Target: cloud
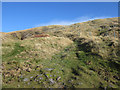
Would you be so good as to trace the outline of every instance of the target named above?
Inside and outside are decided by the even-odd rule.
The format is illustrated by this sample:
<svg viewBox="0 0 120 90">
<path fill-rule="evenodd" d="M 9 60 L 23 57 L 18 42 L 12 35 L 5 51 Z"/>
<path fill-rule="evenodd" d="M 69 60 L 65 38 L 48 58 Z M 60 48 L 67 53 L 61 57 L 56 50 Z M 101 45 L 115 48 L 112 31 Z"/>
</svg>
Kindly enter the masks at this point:
<svg viewBox="0 0 120 90">
<path fill-rule="evenodd" d="M 110 18 L 112 17 L 106 16 L 98 17 L 94 17 L 82 16 L 84 17 L 80 17 L 70 21 L 66 20 L 54 20 L 46 23 L 42 23 L 34 26 L 37 27 L 42 26 L 55 25 L 70 25 L 76 23 L 86 22 L 86 21 L 98 19 Z"/>
</svg>

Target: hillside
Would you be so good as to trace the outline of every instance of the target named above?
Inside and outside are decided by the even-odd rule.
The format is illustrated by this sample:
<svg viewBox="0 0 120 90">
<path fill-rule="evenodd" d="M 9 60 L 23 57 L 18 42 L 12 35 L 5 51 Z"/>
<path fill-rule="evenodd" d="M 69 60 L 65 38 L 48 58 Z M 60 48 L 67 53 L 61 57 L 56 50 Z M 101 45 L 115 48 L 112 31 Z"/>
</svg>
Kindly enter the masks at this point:
<svg viewBox="0 0 120 90">
<path fill-rule="evenodd" d="M 120 38 L 120 33 L 119 29 L 118 18 L 107 18 L 105 19 L 100 19 L 92 20 L 87 22 L 77 23 L 70 25 L 62 26 L 64 25 L 56 25 L 44 26 L 23 30 L 6 33 L 1 32 L 2 48 L 2 56 L 3 76 L 2 74 L 3 80 L 3 87 L 6 88 L 14 87 L 17 88 L 69 88 L 119 88 L 120 86 Z"/>
</svg>

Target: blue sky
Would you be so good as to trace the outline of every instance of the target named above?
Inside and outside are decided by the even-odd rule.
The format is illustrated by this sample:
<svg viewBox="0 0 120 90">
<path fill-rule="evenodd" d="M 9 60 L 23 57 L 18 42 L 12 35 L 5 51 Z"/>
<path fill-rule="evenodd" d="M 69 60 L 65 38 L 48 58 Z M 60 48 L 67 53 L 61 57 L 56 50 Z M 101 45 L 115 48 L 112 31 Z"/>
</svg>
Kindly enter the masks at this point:
<svg viewBox="0 0 120 90">
<path fill-rule="evenodd" d="M 9 32 L 13 31 L 22 30 L 35 27 L 47 25 L 68 25 L 79 22 L 82 22 L 95 19 L 101 18 L 105 18 L 118 17 L 118 3 L 116 2 L 15 2 L 3 2 L 2 5 L 2 31 L 5 32 Z"/>
</svg>

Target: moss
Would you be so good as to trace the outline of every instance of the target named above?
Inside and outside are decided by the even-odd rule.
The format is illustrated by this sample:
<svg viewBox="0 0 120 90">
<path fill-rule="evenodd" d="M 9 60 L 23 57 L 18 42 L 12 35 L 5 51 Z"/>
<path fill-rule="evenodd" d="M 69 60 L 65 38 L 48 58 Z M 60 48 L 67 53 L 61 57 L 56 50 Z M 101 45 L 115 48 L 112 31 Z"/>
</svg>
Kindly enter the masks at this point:
<svg viewBox="0 0 120 90">
<path fill-rule="evenodd" d="M 13 57 L 18 54 L 21 54 L 19 53 L 25 50 L 26 49 L 22 46 L 20 46 L 20 43 L 15 43 L 14 46 L 14 48 L 10 53 L 6 54 L 5 54 L 1 57 L 5 58 L 3 59 L 6 60 L 11 57 Z"/>
</svg>

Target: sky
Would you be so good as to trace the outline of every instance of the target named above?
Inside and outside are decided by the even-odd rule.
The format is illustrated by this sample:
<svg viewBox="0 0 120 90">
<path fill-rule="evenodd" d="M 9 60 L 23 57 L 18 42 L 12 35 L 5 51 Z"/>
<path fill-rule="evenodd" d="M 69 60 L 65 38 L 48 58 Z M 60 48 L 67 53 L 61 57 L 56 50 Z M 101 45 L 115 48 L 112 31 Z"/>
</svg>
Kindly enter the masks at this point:
<svg viewBox="0 0 120 90">
<path fill-rule="evenodd" d="M 35 27 L 50 25 L 69 25 L 75 23 L 84 22 L 90 20 L 107 18 L 118 17 L 118 3 L 116 2 L 3 2 L 2 5 L 2 32 L 9 32 L 14 31 L 27 29 Z"/>
</svg>

